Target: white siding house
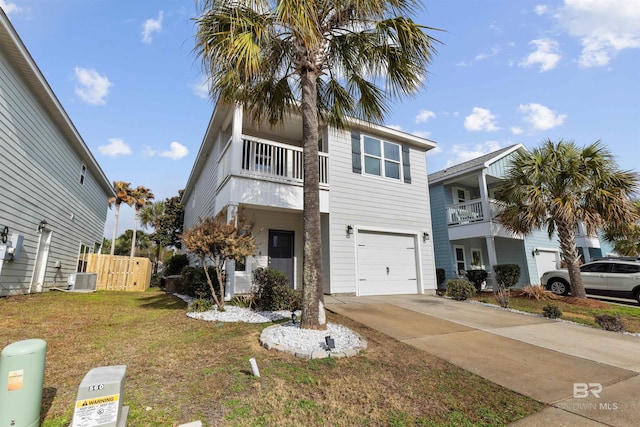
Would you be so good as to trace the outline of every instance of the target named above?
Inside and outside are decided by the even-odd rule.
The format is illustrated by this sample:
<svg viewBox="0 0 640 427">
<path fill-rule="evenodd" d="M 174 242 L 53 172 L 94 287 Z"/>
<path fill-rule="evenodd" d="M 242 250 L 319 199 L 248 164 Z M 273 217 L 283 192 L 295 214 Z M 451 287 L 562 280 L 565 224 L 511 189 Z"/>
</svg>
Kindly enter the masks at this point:
<svg viewBox="0 0 640 427">
<path fill-rule="evenodd" d="M 0 8 L 0 231 L 4 235 L 0 239 L 0 296 L 38 292 L 53 286 L 65 285 L 69 274 L 76 272 L 81 261 L 81 253 L 94 252 L 100 247 L 108 208 L 108 199 L 113 193 L 112 187 L 43 76 L 5 14 Z"/>
<path fill-rule="evenodd" d="M 320 129 L 320 199 L 325 293 L 362 295 L 433 293 L 436 288 L 425 153 L 436 145 L 431 141 L 385 127 L 352 121 L 349 129 L 337 129 L 325 126 Z M 219 104 L 215 108 L 184 193 L 185 228 L 193 226 L 199 219 L 226 211 L 229 220 L 240 207 L 253 222 L 259 251 L 229 277 L 232 292 L 245 292 L 250 288 L 251 271 L 258 266 L 270 266 L 288 273 L 294 288 L 302 285 L 302 219 L 303 197 L 302 176 L 301 118 L 294 114 L 281 125 L 272 128 L 268 124 L 256 123 L 244 115 L 242 107 Z"/>
</svg>

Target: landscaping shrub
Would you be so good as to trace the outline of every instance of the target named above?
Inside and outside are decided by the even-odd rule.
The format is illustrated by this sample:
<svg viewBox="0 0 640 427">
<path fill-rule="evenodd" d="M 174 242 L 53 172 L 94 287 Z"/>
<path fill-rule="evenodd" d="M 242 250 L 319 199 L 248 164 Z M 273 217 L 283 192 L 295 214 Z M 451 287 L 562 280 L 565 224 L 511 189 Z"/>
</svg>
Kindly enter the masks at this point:
<svg viewBox="0 0 640 427">
<path fill-rule="evenodd" d="M 472 283 L 465 279 L 451 279 L 447 281 L 447 295 L 453 299 L 462 301 L 467 299 L 475 294 L 476 290 Z"/>
<path fill-rule="evenodd" d="M 166 260 L 165 265 L 164 275 L 167 276 L 174 275 L 178 275 L 182 273 L 183 268 L 189 265 L 189 261 L 186 254 L 178 254 L 172 256 Z"/>
<path fill-rule="evenodd" d="M 600 326 L 602 328 L 609 331 L 620 332 L 624 332 L 624 325 L 620 317 L 612 315 L 606 314 L 595 315 L 595 320 Z"/>
<path fill-rule="evenodd" d="M 289 280 L 285 273 L 269 268 L 259 268 L 253 271 L 253 283 L 252 292 L 255 305 L 257 309 L 267 311 L 273 311 L 286 310 L 293 311 L 301 309 L 302 303 L 302 292 L 289 288 Z"/>
<path fill-rule="evenodd" d="M 211 291 L 208 285 L 205 273 L 203 267 L 186 267 L 182 269 L 181 279 L 176 289 L 177 293 L 187 295 L 195 298 L 212 299 Z M 215 289 L 218 291 L 219 287 L 215 270 L 211 267 L 209 267 L 209 273 Z"/>
<path fill-rule="evenodd" d="M 487 270 L 479 269 L 475 269 L 466 271 L 467 279 L 474 284 L 477 291 L 481 290 L 482 283 L 485 281 L 488 276 Z"/>
<path fill-rule="evenodd" d="M 212 309 L 213 305 L 212 301 L 210 299 L 198 298 L 192 301 L 189 307 L 189 311 L 194 312 L 204 312 L 208 311 Z"/>
<path fill-rule="evenodd" d="M 498 303 L 502 308 L 508 308 L 510 301 L 510 289 L 506 287 L 500 286 L 498 286 L 498 288 L 496 292 L 495 291 L 495 296 Z"/>
<path fill-rule="evenodd" d="M 548 304 L 543 307 L 543 313 L 544 317 L 552 319 L 556 319 L 561 317 L 562 316 L 562 312 L 558 306 L 554 304 Z"/>
<path fill-rule="evenodd" d="M 495 265 L 494 268 L 495 273 L 497 282 L 500 287 L 510 288 L 517 284 L 521 273 L 520 266 L 515 264 L 503 264 L 501 265 Z"/>
<path fill-rule="evenodd" d="M 152 274 L 150 281 L 150 287 L 163 287 L 163 282 L 161 274 Z"/>
<path fill-rule="evenodd" d="M 550 298 L 550 291 L 545 290 L 543 286 L 539 285 L 528 285 L 522 288 L 522 294 L 527 297 L 538 300 L 546 300 Z"/>
</svg>

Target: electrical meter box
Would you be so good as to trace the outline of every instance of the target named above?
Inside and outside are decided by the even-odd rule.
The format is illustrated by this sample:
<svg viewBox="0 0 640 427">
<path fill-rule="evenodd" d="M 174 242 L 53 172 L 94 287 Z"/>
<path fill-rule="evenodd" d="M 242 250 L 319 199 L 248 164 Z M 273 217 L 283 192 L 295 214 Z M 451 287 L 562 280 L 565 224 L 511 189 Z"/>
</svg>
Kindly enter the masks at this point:
<svg viewBox="0 0 640 427">
<path fill-rule="evenodd" d="M 96 367 L 86 374 L 79 387 L 71 427 L 125 427 L 128 415 L 128 407 L 123 406 L 124 384 L 126 369 L 126 365 Z"/>
</svg>

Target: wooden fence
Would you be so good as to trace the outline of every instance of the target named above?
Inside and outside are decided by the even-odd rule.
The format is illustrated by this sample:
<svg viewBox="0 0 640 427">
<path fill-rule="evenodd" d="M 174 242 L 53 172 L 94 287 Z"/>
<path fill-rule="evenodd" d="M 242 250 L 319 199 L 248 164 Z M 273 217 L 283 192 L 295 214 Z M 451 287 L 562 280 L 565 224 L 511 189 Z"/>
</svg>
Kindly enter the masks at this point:
<svg viewBox="0 0 640 427">
<path fill-rule="evenodd" d="M 128 291 L 136 291 L 140 292 L 144 291 L 149 287 L 152 271 L 152 263 L 148 258 L 123 256 L 115 256 L 100 254 L 88 254 L 86 273 L 97 273 L 97 282 L 96 289 L 101 290 Z"/>
</svg>

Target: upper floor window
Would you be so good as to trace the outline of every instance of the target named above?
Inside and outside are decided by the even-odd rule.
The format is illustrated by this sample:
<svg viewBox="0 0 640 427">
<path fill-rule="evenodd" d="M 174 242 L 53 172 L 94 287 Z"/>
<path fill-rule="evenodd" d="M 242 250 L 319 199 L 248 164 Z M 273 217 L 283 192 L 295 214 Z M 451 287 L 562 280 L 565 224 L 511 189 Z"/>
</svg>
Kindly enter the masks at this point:
<svg viewBox="0 0 640 427">
<path fill-rule="evenodd" d="M 80 180 L 80 184 L 83 185 L 85 181 L 86 175 L 86 167 L 83 163 L 81 170 Z"/>
<path fill-rule="evenodd" d="M 400 145 L 367 136 L 363 137 L 364 173 L 401 180 L 401 149 Z"/>
</svg>

